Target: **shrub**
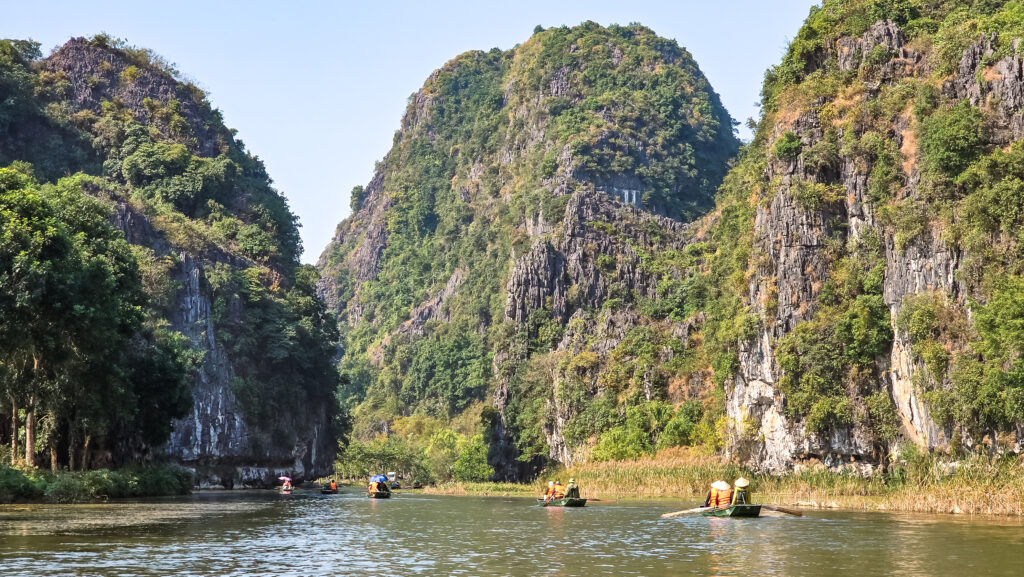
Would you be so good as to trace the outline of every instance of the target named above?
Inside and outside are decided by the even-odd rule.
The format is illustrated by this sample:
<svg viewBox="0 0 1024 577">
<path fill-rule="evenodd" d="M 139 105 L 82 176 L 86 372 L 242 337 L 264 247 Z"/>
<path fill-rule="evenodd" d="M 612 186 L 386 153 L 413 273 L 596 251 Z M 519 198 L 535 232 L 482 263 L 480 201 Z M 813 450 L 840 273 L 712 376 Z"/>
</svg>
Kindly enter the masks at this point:
<svg viewBox="0 0 1024 577">
<path fill-rule="evenodd" d="M 981 154 L 983 144 L 987 141 L 983 114 L 965 99 L 951 108 L 937 111 L 922 122 L 920 146 L 925 167 L 930 171 L 950 177 L 954 177 L 961 173 Z"/>
<path fill-rule="evenodd" d="M 46 501 L 54 503 L 78 503 L 90 501 L 92 497 L 82 475 L 68 474 L 64 474 L 56 476 L 47 486 L 44 493 L 44 497 Z"/>
<path fill-rule="evenodd" d="M 609 430 L 602 434 L 592 453 L 592 458 L 597 461 L 604 461 L 634 459 L 651 452 L 650 440 L 647 433 L 637 428 L 625 426 L 620 426 Z"/>
<path fill-rule="evenodd" d="M 791 160 L 796 158 L 800 153 L 802 149 L 802 141 L 798 135 L 791 131 L 786 131 L 775 143 L 774 150 L 776 157 L 785 160 Z"/>
<path fill-rule="evenodd" d="M 119 76 L 121 82 L 124 83 L 131 84 L 137 81 L 141 74 L 140 69 L 134 65 L 130 65 L 122 70 Z"/>
<path fill-rule="evenodd" d="M 790 194 L 795 202 L 802 210 L 809 211 L 814 211 L 819 209 L 823 206 L 836 202 L 841 199 L 844 191 L 842 185 L 831 185 L 815 182 L 810 182 L 801 180 L 796 183 L 796 185 L 790 188 Z"/>
<path fill-rule="evenodd" d="M 453 477 L 456 481 L 467 482 L 480 482 L 489 480 L 494 473 L 494 469 L 487 463 L 487 456 L 488 448 L 482 435 L 474 435 L 463 447 L 452 468 Z"/>
<path fill-rule="evenodd" d="M 703 415 L 703 409 L 698 401 L 689 401 L 681 406 L 673 417 L 665 426 L 663 433 L 658 437 L 657 449 L 689 445 L 692 444 L 694 430 Z"/>
<path fill-rule="evenodd" d="M 20 501 L 39 499 L 43 493 L 40 484 L 30 479 L 20 470 L 6 466 L 0 466 L 0 503 L 10 503 Z"/>
<path fill-rule="evenodd" d="M 134 482 L 132 487 L 136 496 L 183 495 L 190 493 L 194 485 L 192 473 L 185 469 L 171 465 L 152 465 L 126 470 Z"/>
<path fill-rule="evenodd" d="M 851 399 L 844 397 L 826 397 L 820 399 L 813 404 L 805 422 L 807 430 L 814 433 L 823 434 L 835 428 L 847 426 L 853 423 L 853 405 Z"/>
<path fill-rule="evenodd" d="M 894 441 L 899 433 L 899 419 L 894 405 L 888 394 L 883 391 L 879 391 L 869 396 L 865 399 L 869 416 L 871 421 L 871 427 L 878 439 L 888 442 Z"/>
</svg>

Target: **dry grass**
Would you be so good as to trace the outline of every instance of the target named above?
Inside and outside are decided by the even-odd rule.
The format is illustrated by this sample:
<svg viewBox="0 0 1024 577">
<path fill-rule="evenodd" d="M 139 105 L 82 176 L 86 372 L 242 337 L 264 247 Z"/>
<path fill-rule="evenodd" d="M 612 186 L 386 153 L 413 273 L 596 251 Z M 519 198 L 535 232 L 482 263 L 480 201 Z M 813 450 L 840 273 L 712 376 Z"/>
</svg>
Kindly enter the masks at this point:
<svg viewBox="0 0 1024 577">
<path fill-rule="evenodd" d="M 722 458 L 682 449 L 671 449 L 639 460 L 583 464 L 542 477 L 532 486 L 532 491 L 540 495 L 549 477 L 564 481 L 574 476 L 586 496 L 604 498 L 682 498 L 697 501 L 703 498 L 710 483 L 717 479 L 731 481 L 741 474 L 751 478 L 754 498 L 762 503 L 813 508 L 833 508 L 887 511 L 1024 516 L 1024 463 L 1018 460 L 991 461 L 980 455 L 950 466 L 925 455 L 905 465 L 899 474 L 866 478 L 823 470 L 780 476 L 753 474 Z"/>
<path fill-rule="evenodd" d="M 533 496 L 535 492 L 533 486 L 527 484 L 509 483 L 495 483 L 491 482 L 481 483 L 462 483 L 455 482 L 446 484 L 426 486 L 422 489 L 423 493 L 439 495 L 467 495 L 490 496 Z"/>
</svg>

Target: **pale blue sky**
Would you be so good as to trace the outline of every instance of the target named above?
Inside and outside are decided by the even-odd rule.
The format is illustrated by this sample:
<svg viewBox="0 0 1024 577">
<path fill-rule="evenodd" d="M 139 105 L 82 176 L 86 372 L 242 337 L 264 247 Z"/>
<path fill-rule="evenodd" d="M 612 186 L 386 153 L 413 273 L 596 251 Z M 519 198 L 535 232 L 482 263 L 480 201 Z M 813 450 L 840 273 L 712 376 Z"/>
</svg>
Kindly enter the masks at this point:
<svg viewBox="0 0 1024 577">
<path fill-rule="evenodd" d="M 32 38 L 43 43 L 44 54 L 73 36 L 88 36 L 103 31 L 160 53 L 210 93 L 211 102 L 223 111 L 227 126 L 237 129 L 249 150 L 261 157 L 303 224 L 304 262 L 314 262 L 330 239 L 336 224 L 348 214 L 348 191 L 371 178 L 374 162 L 386 155 L 408 98 L 432 71 L 457 54 L 472 49 L 509 48 L 528 39 L 537 23 L 547 28 L 592 20 L 604 25 L 640 22 L 664 37 L 674 38 L 691 52 L 732 115 L 741 122 L 757 113 L 756 104 L 765 68 L 777 63 L 814 2 L 810 0 L 664 0 L 596 0 L 499 2 L 450 0 L 336 2 L 296 0 L 285 2 L 256 1 L 178 0 L 150 4 L 136 0 L 5 0 L 0 19 L 0 38 Z M 741 138 L 750 134 L 741 127 Z"/>
</svg>

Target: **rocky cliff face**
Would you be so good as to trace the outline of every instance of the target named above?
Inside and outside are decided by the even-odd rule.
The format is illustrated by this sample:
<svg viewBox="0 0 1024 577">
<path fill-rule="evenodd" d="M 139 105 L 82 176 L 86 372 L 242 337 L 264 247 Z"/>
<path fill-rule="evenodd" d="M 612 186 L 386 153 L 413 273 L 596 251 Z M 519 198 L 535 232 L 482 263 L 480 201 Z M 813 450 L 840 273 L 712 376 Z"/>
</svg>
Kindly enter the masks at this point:
<svg viewBox="0 0 1024 577">
<path fill-rule="evenodd" d="M 326 276 L 321 290 L 350 326 L 344 370 L 360 403 L 357 435 L 374 436 L 399 419 L 425 413 L 449 424 L 477 409 L 490 433 L 491 461 L 500 477 L 514 478 L 545 462 L 627 458 L 677 445 L 701 444 L 724 450 L 753 469 L 779 472 L 814 465 L 870 474 L 910 442 L 935 451 L 1019 450 L 1024 412 L 1024 381 L 1015 377 L 1023 337 L 1012 331 L 1024 292 L 1017 236 L 1024 169 L 1024 76 L 1019 27 L 1009 3 L 981 3 L 827 2 L 812 12 L 781 63 L 766 74 L 759 128 L 723 180 L 713 208 L 700 196 L 732 152 L 723 110 L 695 134 L 675 121 L 702 104 L 673 98 L 673 115 L 644 107 L 656 85 L 670 77 L 703 84 L 684 53 L 635 27 L 604 30 L 590 26 L 541 32 L 515 51 L 465 54 L 436 72 L 412 99 L 396 143 L 319 263 Z M 487 378 L 465 379 L 465 367 L 489 366 Z"/>
<path fill-rule="evenodd" d="M 491 462 L 500 478 L 517 478 L 546 458 L 569 463 L 588 452 L 600 421 L 581 425 L 587 400 L 611 388 L 597 380 L 606 359 L 624 338 L 645 327 L 662 333 L 684 323 L 662 323 L 636 310 L 640 302 L 654 299 L 663 275 L 687 276 L 680 267 L 654 264 L 656 252 L 684 250 L 694 233 L 683 223 L 708 210 L 715 187 L 737 147 L 730 119 L 687 52 L 640 26 L 603 28 L 587 22 L 579 27 L 544 30 L 511 52 L 464 53 L 434 73 L 411 100 L 394 145 L 368 186 L 355 190 L 354 215 L 340 224 L 335 238 L 318 262 L 323 274 L 320 293 L 349 325 L 348 350 L 341 364 L 349 382 L 358 383 L 355 438 L 371 439 L 396 420 L 416 412 L 451 423 L 482 409 L 491 443 Z M 556 365 L 581 354 L 587 359 L 571 371 L 537 369 L 547 388 L 526 390 L 527 367 Z M 651 371 L 642 399 L 664 400 L 667 386 Z M 478 379 L 450 382 L 447 375 L 482 366 L 487 369 Z M 459 360 L 437 366 L 450 341 L 466 352 Z M 619 409 L 608 391 L 609 412 Z"/>
<path fill-rule="evenodd" d="M 326 378 L 327 397 L 311 397 L 303 406 L 277 412 L 271 422 L 257 420 L 237 395 L 254 384 L 241 384 L 240 366 L 249 363 L 224 324 L 241 319 L 251 306 L 238 296 L 217 296 L 209 275 L 240 274 L 254 270 L 288 288 L 295 282 L 295 264 L 288 255 L 263 258 L 249 254 L 235 241 L 211 237 L 206 214 L 183 214 L 149 203 L 149 198 L 131 188 L 143 183 L 125 181 L 110 158 L 123 162 L 120 144 L 134 125 L 145 126 L 155 142 L 180 143 L 198 158 L 230 158 L 240 167 L 237 172 L 245 177 L 250 161 L 200 90 L 171 76 L 174 69 L 149 51 L 120 46 L 107 38 L 73 39 L 35 66 L 48 96 L 76 113 L 79 126 L 94 137 L 97 150 L 108 157 L 107 165 L 113 189 L 117 223 L 131 243 L 150 248 L 158 259 L 171 263 L 164 271 L 166 284 L 172 287 L 163 311 L 171 328 L 187 336 L 203 359 L 192 381 L 193 404 L 189 415 L 174 422 L 171 439 L 157 451 L 195 470 L 200 487 L 270 486 L 281 474 L 304 480 L 325 475 L 332 470 L 335 447 L 331 405 L 334 379 Z M 272 212 L 282 202 L 260 177 L 263 167 L 252 163 L 254 180 L 235 180 L 231 194 L 216 199 L 232 212 L 238 227 L 254 221 L 246 211 L 259 205 Z M 281 387 L 260 402 L 296 395 L 305 399 L 304 393 Z M 162 184 L 154 182 L 145 194 L 159 193 Z M 180 226 L 187 226 L 200 237 L 182 235 Z M 283 209 L 288 227 L 293 217 Z M 175 167 L 162 167 L 171 175 Z"/>
<path fill-rule="evenodd" d="M 779 91 L 761 126 L 761 147 L 769 151 L 763 174 L 766 192 L 758 201 L 753 227 L 754 246 L 746 302 L 761 320 L 757 331 L 741 343 L 735 380 L 727 387 L 727 411 L 734 431 L 731 450 L 756 468 L 781 472 L 813 462 L 865 473 L 883 461 L 880 446 L 892 450 L 901 438 L 931 449 L 950 450 L 950 444 L 995 443 L 996 430 L 966 426 L 962 420 L 934 416 L 935 391 L 956 390 L 954 359 L 972 333 L 969 320 L 955 333 L 935 330 L 938 360 L 928 361 L 910 320 L 922 298 L 932 299 L 946 314 L 964 319 L 992 293 L 979 273 L 962 229 L 971 218 L 959 200 L 974 191 L 948 182 L 957 173 L 942 174 L 925 139 L 934 138 L 944 118 L 966 102 L 982 111 L 984 128 L 965 126 L 972 139 L 969 148 L 956 150 L 969 162 L 985 151 L 1005 149 L 1020 138 L 1023 109 L 1020 40 L 994 32 L 975 38 L 960 50 L 940 54 L 928 35 L 915 28 L 912 42 L 894 20 L 878 20 L 856 37 L 843 30 L 823 39 L 813 57 L 803 60 L 802 81 Z M 794 342 L 797 327 L 835 327 L 843 322 L 833 293 L 836 283 L 849 282 L 847 264 L 867 243 L 875 246 L 870 266 L 883 273 L 878 287 L 859 289 L 866 298 L 876 293 L 887 308 L 891 339 L 865 368 L 846 365 L 843 370 L 871 372 L 865 383 L 849 373 L 841 374 L 845 397 L 856 400 L 852 417 L 812 431 L 808 424 L 812 416 L 793 410 L 792 396 L 805 390 L 784 381 L 794 368 L 782 366 L 780 346 Z M 876 392 L 890 398 L 898 418 L 899 436 L 880 437 L 877 416 L 869 413 L 865 399 Z M 826 2 L 824 18 L 850 17 L 841 8 Z M 838 81 L 838 87 L 822 90 L 822 78 Z M 955 136 L 940 146 L 957 147 Z M 987 242 L 1000 244 L 1006 241 L 991 236 Z M 928 15 L 940 21 L 943 13 Z"/>
</svg>

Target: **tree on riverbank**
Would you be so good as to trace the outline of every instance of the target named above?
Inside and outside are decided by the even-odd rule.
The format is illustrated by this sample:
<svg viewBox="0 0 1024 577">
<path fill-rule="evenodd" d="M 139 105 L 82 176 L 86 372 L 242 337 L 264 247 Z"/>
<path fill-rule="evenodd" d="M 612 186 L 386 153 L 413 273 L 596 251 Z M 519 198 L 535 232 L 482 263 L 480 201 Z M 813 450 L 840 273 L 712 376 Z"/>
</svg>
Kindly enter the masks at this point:
<svg viewBox="0 0 1024 577">
<path fill-rule="evenodd" d="M 24 464 L 36 466 L 38 454 L 49 452 L 49 467 L 87 468 L 91 445 L 98 442 L 123 444 L 119 454 L 131 453 L 134 447 L 166 441 L 170 420 L 183 415 L 190 405 L 185 379 L 191 359 L 179 335 L 167 331 L 147 316 L 148 303 L 137 258 L 121 232 L 110 224 L 110 208 L 83 193 L 83 187 L 99 185 L 94 179 L 82 176 L 66 178 L 53 185 L 38 185 L 28 164 L 18 163 L 0 170 L 0 387 L 9 406 L 11 463 L 19 461 L 19 439 L 24 441 Z"/>
</svg>

